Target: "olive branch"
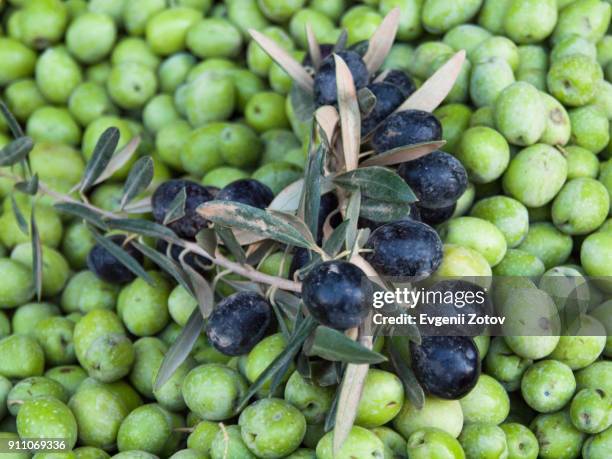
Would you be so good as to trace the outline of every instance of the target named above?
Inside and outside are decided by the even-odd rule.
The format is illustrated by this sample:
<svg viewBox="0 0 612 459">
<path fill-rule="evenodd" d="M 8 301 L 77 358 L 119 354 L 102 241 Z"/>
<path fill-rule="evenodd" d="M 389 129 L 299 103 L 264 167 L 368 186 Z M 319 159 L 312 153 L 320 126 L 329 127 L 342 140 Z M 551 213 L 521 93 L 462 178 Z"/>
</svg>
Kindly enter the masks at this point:
<svg viewBox="0 0 612 459">
<path fill-rule="evenodd" d="M 185 214 L 185 192 L 176 196 L 162 225 L 149 220 L 150 198 L 137 199 L 150 188 L 153 177 L 153 162 L 150 156 L 142 156 L 134 164 L 125 182 L 119 211 L 113 212 L 95 207 L 88 202 L 87 192 L 109 178 L 136 154 L 138 138 L 118 151 L 119 130 L 111 127 L 100 136 L 81 180 L 69 194 L 58 193 L 32 173 L 27 157 L 34 145 L 4 104 L 0 102 L 0 109 L 15 139 L 0 151 L 0 176 L 14 181 L 14 191 L 32 197 L 31 214 L 25 218 L 11 194 L 12 208 L 21 231 L 31 236 L 34 286 L 39 300 L 42 295 L 42 246 L 34 215 L 38 195 L 51 197 L 58 211 L 85 222 L 97 240 L 131 271 L 146 280 L 146 273 L 135 259 L 103 235 L 121 231 L 139 251 L 189 292 L 199 305 L 166 355 L 155 382 L 156 387 L 163 385 L 190 353 L 218 297 L 213 285 L 224 281 L 237 290 L 256 289 L 265 293 L 276 315 L 288 345 L 251 386 L 237 408 L 241 410 L 267 381 L 271 381 L 270 393 L 274 393 L 291 362 L 297 358 L 299 372 L 306 379 L 322 385 L 339 385 L 335 400 L 325 422 L 326 432 L 334 428 L 333 451 L 338 452 L 352 428 L 369 366 L 388 360 L 373 349 L 373 336 L 364 326 L 341 332 L 318 324 L 307 312 L 298 294 L 301 290 L 301 278 L 321 260 L 345 258 L 362 269 L 370 279 L 384 289 L 394 288 L 361 255 L 370 230 L 357 228 L 360 217 L 386 223 L 407 214 L 408 206 L 417 199 L 409 186 L 389 167 L 419 158 L 440 148 L 444 142 L 439 141 L 407 146 L 376 154 L 368 149 L 369 135 L 361 136 L 362 119 L 368 115 L 376 104 L 376 96 L 366 88 L 357 90 L 349 67 L 338 53 L 346 47 L 346 34 L 341 35 L 333 53 L 336 75 L 337 105 L 325 105 L 315 109 L 312 76 L 322 63 L 322 49 L 307 26 L 308 45 L 312 68 L 302 65 L 272 40 L 254 30 L 249 31 L 253 40 L 293 78 L 294 84 L 290 97 L 299 118 L 312 124 L 304 178 L 283 189 L 265 210 L 234 202 L 212 200 L 201 205 L 196 211 L 212 224 L 197 235 L 195 242 L 179 238 L 167 225 Z M 460 51 L 452 57 L 395 110 L 417 109 L 431 112 L 444 100 L 454 85 L 465 59 L 465 51 Z M 410 337 L 391 337 L 386 344 L 387 356 L 403 383 L 408 398 L 417 407 L 423 406 L 424 394 L 406 360 L 410 340 L 420 341 L 416 328 Z M 399 11 L 397 7 L 387 15 L 369 42 L 363 57 L 370 78 L 377 74 L 393 44 L 399 21 Z M 311 255 L 311 261 L 297 271 L 293 280 L 258 271 L 260 261 L 279 247 L 287 254 L 293 248 L 306 249 Z M 333 190 L 338 198 L 338 207 L 326 219 L 321 235 L 317 234 L 321 195 Z M 185 260 L 191 253 L 212 262 L 209 270 L 222 268 L 211 286 L 208 279 Z M 147 244 L 147 238 L 164 241 L 167 248 L 164 254 Z M 250 282 L 224 280 L 226 273 L 237 275 Z M 333 228 L 329 220 L 340 213 L 342 223 Z M 173 246 L 180 246 L 180 256 L 175 259 L 170 251 Z"/>
</svg>

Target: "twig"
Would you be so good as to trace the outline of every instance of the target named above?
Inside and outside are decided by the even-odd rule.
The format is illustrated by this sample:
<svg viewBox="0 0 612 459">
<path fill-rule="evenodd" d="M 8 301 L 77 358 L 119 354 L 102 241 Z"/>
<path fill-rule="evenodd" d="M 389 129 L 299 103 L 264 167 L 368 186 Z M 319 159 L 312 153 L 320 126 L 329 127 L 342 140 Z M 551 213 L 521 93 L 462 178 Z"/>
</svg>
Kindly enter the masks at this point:
<svg viewBox="0 0 612 459">
<path fill-rule="evenodd" d="M 301 283 L 278 277 L 265 274 L 260 272 L 248 265 L 243 265 L 230 260 L 219 253 L 212 255 L 210 254 L 196 243 L 179 239 L 174 239 L 168 242 L 180 246 L 213 262 L 213 263 L 255 282 L 269 284 L 284 290 L 296 292 L 301 292 Z M 123 215 L 100 209 L 88 203 L 84 203 L 71 197 L 55 191 L 51 189 L 43 183 L 39 182 L 39 191 L 53 198 L 58 202 L 71 203 L 79 204 L 110 219 L 115 219 Z M 8 178 L 17 182 L 22 178 L 6 173 L 0 171 L 0 177 Z"/>
</svg>

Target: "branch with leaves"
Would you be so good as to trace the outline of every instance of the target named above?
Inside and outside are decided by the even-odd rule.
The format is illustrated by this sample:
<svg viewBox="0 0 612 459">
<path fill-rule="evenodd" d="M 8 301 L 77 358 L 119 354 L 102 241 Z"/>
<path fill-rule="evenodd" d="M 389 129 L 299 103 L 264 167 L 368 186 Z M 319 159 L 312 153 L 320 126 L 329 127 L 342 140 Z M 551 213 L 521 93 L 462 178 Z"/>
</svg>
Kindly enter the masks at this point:
<svg viewBox="0 0 612 459">
<path fill-rule="evenodd" d="M 181 239 L 168 225 L 185 216 L 186 192 L 176 194 L 162 222 L 150 220 L 151 202 L 146 196 L 153 179 L 153 162 L 151 156 L 143 156 L 135 162 L 125 182 L 118 211 L 112 212 L 94 207 L 88 200 L 88 192 L 109 178 L 132 158 L 138 148 L 138 138 L 118 151 L 119 130 L 111 127 L 99 138 L 81 181 L 68 194 L 58 193 L 32 173 L 27 158 L 34 145 L 2 103 L 0 107 L 15 138 L 0 153 L 0 176 L 14 180 L 15 191 L 31 196 L 34 202 L 29 220 L 21 213 L 12 196 L 13 210 L 22 230 L 29 233 L 32 240 L 34 284 L 40 299 L 42 288 L 42 249 L 34 215 L 36 195 L 48 195 L 54 200 L 56 209 L 87 224 L 96 241 L 136 275 L 150 281 L 142 266 L 120 246 L 104 235 L 110 232 L 124 232 L 127 241 L 187 290 L 199 304 L 164 359 L 156 380 L 156 387 L 163 385 L 190 353 L 218 299 L 206 270 L 222 269 L 213 282 L 226 282 L 236 290 L 255 290 L 264 294 L 272 306 L 287 342 L 286 348 L 249 388 L 238 409 L 243 408 L 265 383 L 271 381 L 270 394 L 279 385 L 288 366 L 294 361 L 303 377 L 323 385 L 339 385 L 335 403 L 326 420 L 326 430 L 334 429 L 333 450 L 338 452 L 352 428 L 369 365 L 386 361 L 387 357 L 373 350 L 373 340 L 370 332 L 360 327 L 341 332 L 320 324 L 309 314 L 300 298 L 301 280 L 315 266 L 323 260 L 345 259 L 356 265 L 382 289 L 394 288 L 362 256 L 370 231 L 357 225 L 361 217 L 383 223 L 405 218 L 417 197 L 404 180 L 389 167 L 417 159 L 439 149 L 445 142 L 438 141 L 406 146 L 383 152 L 368 150 L 369 135 L 362 136 L 362 121 L 376 105 L 376 96 L 366 88 L 358 90 L 348 65 L 339 54 L 346 47 L 346 33 L 342 33 L 334 49 L 337 104 L 315 108 L 312 69 L 307 69 L 283 49 L 263 34 L 252 30 L 251 36 L 295 81 L 290 95 L 298 120 L 311 122 L 310 146 L 304 178 L 282 190 L 265 210 L 237 202 L 213 200 L 201 204 L 197 211 L 209 224 L 193 240 Z M 396 111 L 412 109 L 432 111 L 443 101 L 454 85 L 465 58 L 465 52 L 459 52 L 398 107 Z M 423 406 L 424 394 L 407 363 L 409 340 L 419 341 L 417 329 L 410 337 L 393 337 L 386 342 L 386 355 L 402 381 L 407 395 L 414 405 Z M 396 8 L 389 13 L 371 39 L 363 58 L 370 80 L 377 81 L 376 75 L 392 46 L 398 26 L 400 10 Z M 287 253 L 295 249 L 307 250 L 311 259 L 290 279 L 261 272 L 256 268 L 266 255 L 279 248 Z M 319 224 L 321 197 L 331 191 L 337 196 L 338 208 L 328 215 L 321 230 Z M 315 73 L 324 61 L 321 48 L 308 26 L 307 33 L 310 59 Z M 201 257 L 213 265 L 196 267 L 186 260 L 191 255 Z M 146 243 L 149 238 L 164 242 L 168 250 L 160 251 Z M 237 275 L 249 282 L 224 279 L 226 273 Z M 330 218 L 340 214 L 342 222 L 333 226 Z M 180 257 L 173 256 L 171 247 L 180 247 Z"/>
</svg>

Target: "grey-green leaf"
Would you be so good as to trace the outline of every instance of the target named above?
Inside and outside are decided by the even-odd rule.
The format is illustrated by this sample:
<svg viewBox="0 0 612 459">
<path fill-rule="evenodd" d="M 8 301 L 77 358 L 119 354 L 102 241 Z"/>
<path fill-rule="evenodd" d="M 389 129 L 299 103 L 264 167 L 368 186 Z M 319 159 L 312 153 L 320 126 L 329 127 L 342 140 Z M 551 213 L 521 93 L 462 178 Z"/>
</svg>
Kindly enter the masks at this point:
<svg viewBox="0 0 612 459">
<path fill-rule="evenodd" d="M 313 95 L 298 85 L 293 85 L 293 86 L 290 92 L 290 99 L 294 114 L 299 122 L 304 123 L 309 122 L 312 118 L 316 107 L 315 104 Z"/>
<path fill-rule="evenodd" d="M 125 219 L 112 219 L 107 221 L 107 226 L 112 229 L 117 229 L 138 234 L 144 236 L 170 240 L 177 240 L 177 236 L 171 229 L 152 221 L 140 219 L 133 219 L 127 218 Z"/>
<path fill-rule="evenodd" d="M 386 357 L 379 353 L 369 349 L 358 342 L 351 339 L 341 332 L 337 330 L 324 326 L 319 326 L 315 331 L 313 338 L 306 350 L 306 354 L 310 356 L 318 356 L 331 361 L 339 361 L 358 364 L 362 363 L 375 364 L 381 363 L 387 360 Z"/>
<path fill-rule="evenodd" d="M 116 244 L 108 238 L 101 235 L 96 231 L 92 229 L 91 232 L 96 242 L 104 248 L 122 264 L 134 274 L 144 280 L 149 284 L 153 286 L 154 285 L 154 281 L 137 260 L 130 255 L 120 246 Z"/>
<path fill-rule="evenodd" d="M 400 346 L 400 342 L 396 341 L 396 337 L 391 337 L 387 348 L 389 352 L 389 356 L 398 376 L 403 384 L 406 396 L 417 409 L 421 409 L 424 405 L 425 397 L 423 390 L 410 367 L 406 364 L 408 356 L 407 353 L 408 349 L 402 349 Z"/>
<path fill-rule="evenodd" d="M 39 185 L 39 181 L 38 174 L 34 174 L 30 179 L 25 181 L 19 182 L 15 184 L 15 189 L 25 194 L 33 196 L 38 192 Z"/>
<path fill-rule="evenodd" d="M 347 250 L 352 250 L 357 236 L 359 214 L 360 210 L 362 197 L 359 189 L 358 189 L 352 193 L 349 199 L 345 217 L 349 223 L 346 230 L 345 241 Z"/>
<path fill-rule="evenodd" d="M 204 321 L 199 309 L 195 309 L 192 313 L 183 329 L 166 354 L 156 377 L 155 384 L 156 391 L 165 384 L 176 370 L 185 360 L 189 355 L 201 333 L 204 326 Z"/>
<path fill-rule="evenodd" d="M 38 301 L 41 301 L 43 284 L 43 258 L 41 242 L 34 212 L 34 207 L 32 207 L 32 212 L 30 224 L 31 224 L 32 244 L 33 275 L 33 281 L 36 294 Z"/>
<path fill-rule="evenodd" d="M 313 248 L 313 240 L 304 236 L 303 230 L 295 227 L 293 223 L 289 223 L 287 218 L 279 217 L 280 213 L 271 212 L 236 202 L 214 200 L 203 204 L 198 209 L 198 213 L 208 220 L 223 226 L 247 230 L 260 236 L 291 245 L 307 248 Z"/>
<path fill-rule="evenodd" d="M 333 257 L 341 250 L 346 238 L 347 231 L 352 221 L 347 219 L 337 226 L 323 245 L 323 250 L 329 255 Z"/>
<path fill-rule="evenodd" d="M 171 202 L 167 211 L 164 217 L 163 224 L 167 225 L 180 219 L 185 215 L 186 191 L 186 187 L 183 187 L 175 196 Z"/>
<path fill-rule="evenodd" d="M 153 262 L 161 269 L 173 278 L 178 283 L 189 292 L 194 293 L 188 276 L 179 265 L 166 255 L 144 244 L 133 242 L 134 247 Z"/>
<path fill-rule="evenodd" d="M 2 115 L 5 119 L 10 130 L 12 134 L 15 138 L 19 138 L 24 136 L 24 132 L 16 119 L 10 111 L 4 102 L 0 101 L 0 111 Z"/>
<path fill-rule="evenodd" d="M 114 127 L 109 127 L 100 137 L 95 147 L 91 158 L 88 162 L 84 175 L 79 188 L 83 192 L 89 189 L 103 172 L 110 161 L 117 147 L 120 137 L 120 132 L 118 128 Z"/>
<path fill-rule="evenodd" d="M 17 223 L 19 228 L 24 235 L 29 235 L 29 231 L 28 224 L 19 207 L 17 203 L 13 194 L 10 195 L 11 203 L 11 207 Z"/>
<path fill-rule="evenodd" d="M 58 203 L 53 206 L 61 212 L 84 220 L 102 230 L 106 230 L 108 227 L 101 214 L 84 205 L 79 203 L 66 202 L 64 203 Z"/>
<path fill-rule="evenodd" d="M 396 203 L 365 198 L 361 203 L 360 216 L 375 222 L 389 222 L 407 218 L 409 217 L 411 209 L 409 204 Z"/>
<path fill-rule="evenodd" d="M 20 137 L 5 145 L 0 151 L 0 165 L 1 167 L 14 165 L 25 159 L 32 149 L 34 145 L 33 140 L 29 137 Z"/>
<path fill-rule="evenodd" d="M 404 180 L 395 172 L 388 168 L 377 166 L 362 168 L 349 171 L 339 175 L 334 180 L 335 183 L 347 189 L 360 189 L 363 195 L 370 198 L 378 200 L 399 203 L 409 203 L 414 202 L 418 199 L 414 193 Z"/>
<path fill-rule="evenodd" d="M 216 233 L 221 239 L 226 249 L 235 257 L 236 261 L 242 264 L 246 263 L 246 255 L 242 247 L 236 238 L 234 234 L 230 228 L 223 226 L 216 225 L 214 229 L 215 229 Z"/>
<path fill-rule="evenodd" d="M 366 87 L 364 87 L 357 91 L 357 95 L 359 106 L 361 112 L 363 117 L 370 115 L 375 106 L 377 101 L 376 97 L 372 91 Z"/>
<path fill-rule="evenodd" d="M 305 180 L 302 195 L 302 201 L 304 221 L 315 239 L 318 238 L 318 221 L 321 197 L 321 179 L 323 172 L 323 165 L 325 158 L 325 147 L 321 144 L 316 150 L 309 155 L 305 175 Z"/>
<path fill-rule="evenodd" d="M 154 164 L 151 156 L 143 156 L 135 162 L 130 171 L 125 183 L 121 200 L 120 207 L 123 210 L 127 203 L 146 189 L 150 184 L 153 178 L 154 170 Z"/>
</svg>

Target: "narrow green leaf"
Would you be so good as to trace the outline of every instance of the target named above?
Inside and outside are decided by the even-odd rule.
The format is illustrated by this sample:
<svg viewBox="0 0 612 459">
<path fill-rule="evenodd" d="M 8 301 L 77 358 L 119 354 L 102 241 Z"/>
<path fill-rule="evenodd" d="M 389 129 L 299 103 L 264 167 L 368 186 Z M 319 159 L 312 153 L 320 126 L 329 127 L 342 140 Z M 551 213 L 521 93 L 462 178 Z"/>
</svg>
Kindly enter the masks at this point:
<svg viewBox="0 0 612 459">
<path fill-rule="evenodd" d="M 186 191 L 184 186 L 175 196 L 169 206 L 169 208 L 164 217 L 163 225 L 167 225 L 180 219 L 185 215 Z"/>
<path fill-rule="evenodd" d="M 191 352 L 204 327 L 204 320 L 199 309 L 195 309 L 192 313 L 183 329 L 166 354 L 158 371 L 155 382 L 155 391 L 165 384 L 176 370 L 185 360 Z"/>
<path fill-rule="evenodd" d="M 160 268 L 174 279 L 189 292 L 194 293 L 188 276 L 179 265 L 166 255 L 144 244 L 136 242 L 132 242 L 135 248 L 148 258 Z"/>
<path fill-rule="evenodd" d="M 312 27 L 310 23 L 306 23 L 306 31 L 308 46 L 308 52 L 314 67 L 316 71 L 319 69 L 322 59 L 320 46 L 318 42 Z"/>
<path fill-rule="evenodd" d="M 346 49 L 348 38 L 348 34 L 347 30 L 343 28 L 335 44 L 333 49 L 334 53 L 337 53 Z"/>
<path fill-rule="evenodd" d="M 337 330 L 324 326 L 319 326 L 315 331 L 313 339 L 309 344 L 306 350 L 306 354 L 310 356 L 318 356 L 331 361 L 340 361 L 348 363 L 362 364 L 366 363 L 371 364 L 377 364 L 386 361 L 386 357 L 379 353 L 369 349 L 358 342 L 351 339 L 343 333 Z"/>
<path fill-rule="evenodd" d="M 346 220 L 349 221 L 346 231 L 345 241 L 347 250 L 351 250 L 355 243 L 357 236 L 359 215 L 361 204 L 361 192 L 357 189 L 350 196 L 345 216 Z"/>
<path fill-rule="evenodd" d="M 32 149 L 34 145 L 33 140 L 29 137 L 20 137 L 5 145 L 0 151 L 0 167 L 11 166 L 16 164 L 25 159 Z"/>
<path fill-rule="evenodd" d="M 357 91 L 357 95 L 359 106 L 361 113 L 364 118 L 370 115 L 375 106 L 377 101 L 376 97 L 372 91 L 366 87 L 364 87 Z"/>
<path fill-rule="evenodd" d="M 213 310 L 214 302 L 214 293 L 208 281 L 188 264 L 184 260 L 185 255 L 181 254 L 181 264 L 183 269 L 187 274 L 189 278 L 193 293 L 198 303 L 202 317 L 207 318 L 209 317 Z"/>
<path fill-rule="evenodd" d="M 340 390 L 337 390 L 329 410 L 326 416 L 324 424 L 324 432 L 328 432 L 332 430 L 335 424 L 338 401 L 340 394 Z"/>
<path fill-rule="evenodd" d="M 53 206 L 62 213 L 63 213 L 82 219 L 100 229 L 106 231 L 108 227 L 104 219 L 103 215 L 80 203 L 70 203 L 66 202 L 64 203 L 58 203 Z"/>
<path fill-rule="evenodd" d="M 318 233 L 318 221 L 321 197 L 321 178 L 323 174 L 323 166 L 325 158 L 325 149 L 322 144 L 309 156 L 306 169 L 303 189 L 302 202 L 304 221 L 309 229 L 315 240 L 319 237 Z"/>
<path fill-rule="evenodd" d="M 120 205 L 120 209 L 123 210 L 127 203 L 146 189 L 152 181 L 154 172 L 154 164 L 151 156 L 143 156 L 136 161 L 132 167 L 126 180 L 124 187 Z"/>
<path fill-rule="evenodd" d="M 209 255 L 214 256 L 217 248 L 217 237 L 215 229 L 211 228 L 203 228 L 196 236 L 196 241 L 200 247 L 204 249 Z"/>
<path fill-rule="evenodd" d="M 14 138 L 19 138 L 24 136 L 24 132 L 16 119 L 3 101 L 0 101 L 0 111 L 5 119 L 10 130 Z"/>
<path fill-rule="evenodd" d="M 317 245 L 312 234 L 307 226 L 303 220 L 297 216 L 289 213 L 272 210 L 268 208 L 268 213 L 280 220 L 283 221 L 292 227 L 300 233 L 304 240 L 308 241 L 310 243 L 310 247 L 317 247 Z"/>
<path fill-rule="evenodd" d="M 224 245 L 229 252 L 235 257 L 237 262 L 244 264 L 246 261 L 246 255 L 242 247 L 236 239 L 231 229 L 227 227 L 215 225 L 215 229 L 216 233 L 221 239 Z"/>
<path fill-rule="evenodd" d="M 117 147 L 120 136 L 120 132 L 118 128 L 114 127 L 109 127 L 100 137 L 95 147 L 91 158 L 88 162 L 79 188 L 82 193 L 89 189 L 103 172 L 110 161 Z"/>
<path fill-rule="evenodd" d="M 418 409 L 420 409 L 424 406 L 425 396 L 424 392 L 412 370 L 406 362 L 408 362 L 408 349 L 401 350 L 398 340 L 397 342 L 395 337 L 390 337 L 387 347 L 391 362 L 398 376 L 403 384 L 406 396 L 413 405 Z"/>
<path fill-rule="evenodd" d="M 33 283 L 38 301 L 41 301 L 42 297 L 43 273 L 43 257 L 40 237 L 35 217 L 34 207 L 33 205 L 32 210 L 30 225 L 31 223 L 32 245 L 33 275 Z"/>
<path fill-rule="evenodd" d="M 152 212 L 152 207 L 151 198 L 152 197 L 148 196 L 144 198 L 126 205 L 124 211 L 129 214 L 143 214 Z"/>
<path fill-rule="evenodd" d="M 302 123 L 306 123 L 312 120 L 316 107 L 312 93 L 308 92 L 298 85 L 293 85 L 290 94 L 290 99 L 294 114 L 297 120 Z"/>
<path fill-rule="evenodd" d="M 119 170 L 128 163 L 130 159 L 136 152 L 141 142 L 141 136 L 136 136 L 130 140 L 127 144 L 113 155 L 101 174 L 99 176 L 93 183 L 93 185 L 98 185 L 111 177 Z"/>
<path fill-rule="evenodd" d="M 11 203 L 11 207 L 17 223 L 19 228 L 24 235 L 29 235 L 28 223 L 25 218 L 18 205 L 13 194 L 10 195 Z"/>
<path fill-rule="evenodd" d="M 101 235 L 96 231 L 90 228 L 96 242 L 102 246 L 122 264 L 132 272 L 132 273 L 146 281 L 150 285 L 154 286 L 154 281 L 137 260 L 130 255 L 120 246 L 116 244 L 108 238 Z"/>
<path fill-rule="evenodd" d="M 365 198 L 361 203 L 360 216 L 375 222 L 390 222 L 408 218 L 410 214 L 410 204 L 395 203 Z"/>
<path fill-rule="evenodd" d="M 141 219 L 128 218 L 124 219 L 111 219 L 107 221 L 108 228 L 121 230 L 145 236 L 169 240 L 177 240 L 177 236 L 171 229 L 152 221 Z"/>
<path fill-rule="evenodd" d="M 313 331 L 317 324 L 310 316 L 300 323 L 300 326 L 295 330 L 294 334 L 283 351 L 274 359 L 249 388 L 247 392 L 236 409 L 237 413 L 241 412 L 243 408 L 247 405 L 249 401 L 263 385 L 269 379 L 279 371 L 283 369 L 287 363 L 292 361 L 299 351 L 302 345 L 307 338 L 309 334 Z"/>
<path fill-rule="evenodd" d="M 331 234 L 329 238 L 324 242 L 323 246 L 323 250 L 329 255 L 333 257 L 341 250 L 343 245 L 345 241 L 347 232 L 351 223 L 351 219 L 347 219 L 337 226 Z"/>
<path fill-rule="evenodd" d="M 39 186 L 39 181 L 38 174 L 34 174 L 30 179 L 25 181 L 19 182 L 15 184 L 15 189 L 25 194 L 33 196 L 37 194 Z"/>
<path fill-rule="evenodd" d="M 402 203 L 408 203 L 415 202 L 417 198 L 411 189 L 403 179 L 395 172 L 390 169 L 378 166 L 373 166 L 349 171 L 337 176 L 334 180 L 335 183 L 349 190 L 360 189 L 364 196 L 374 199 L 382 201 Z"/>
<path fill-rule="evenodd" d="M 260 236 L 291 245 L 307 248 L 312 248 L 315 243 L 311 239 L 305 238 L 303 233 L 285 218 L 278 217 L 280 214 L 260 209 L 240 203 L 214 200 L 203 204 L 197 209 L 198 213 L 208 220 L 223 226 L 247 230 Z"/>
</svg>

